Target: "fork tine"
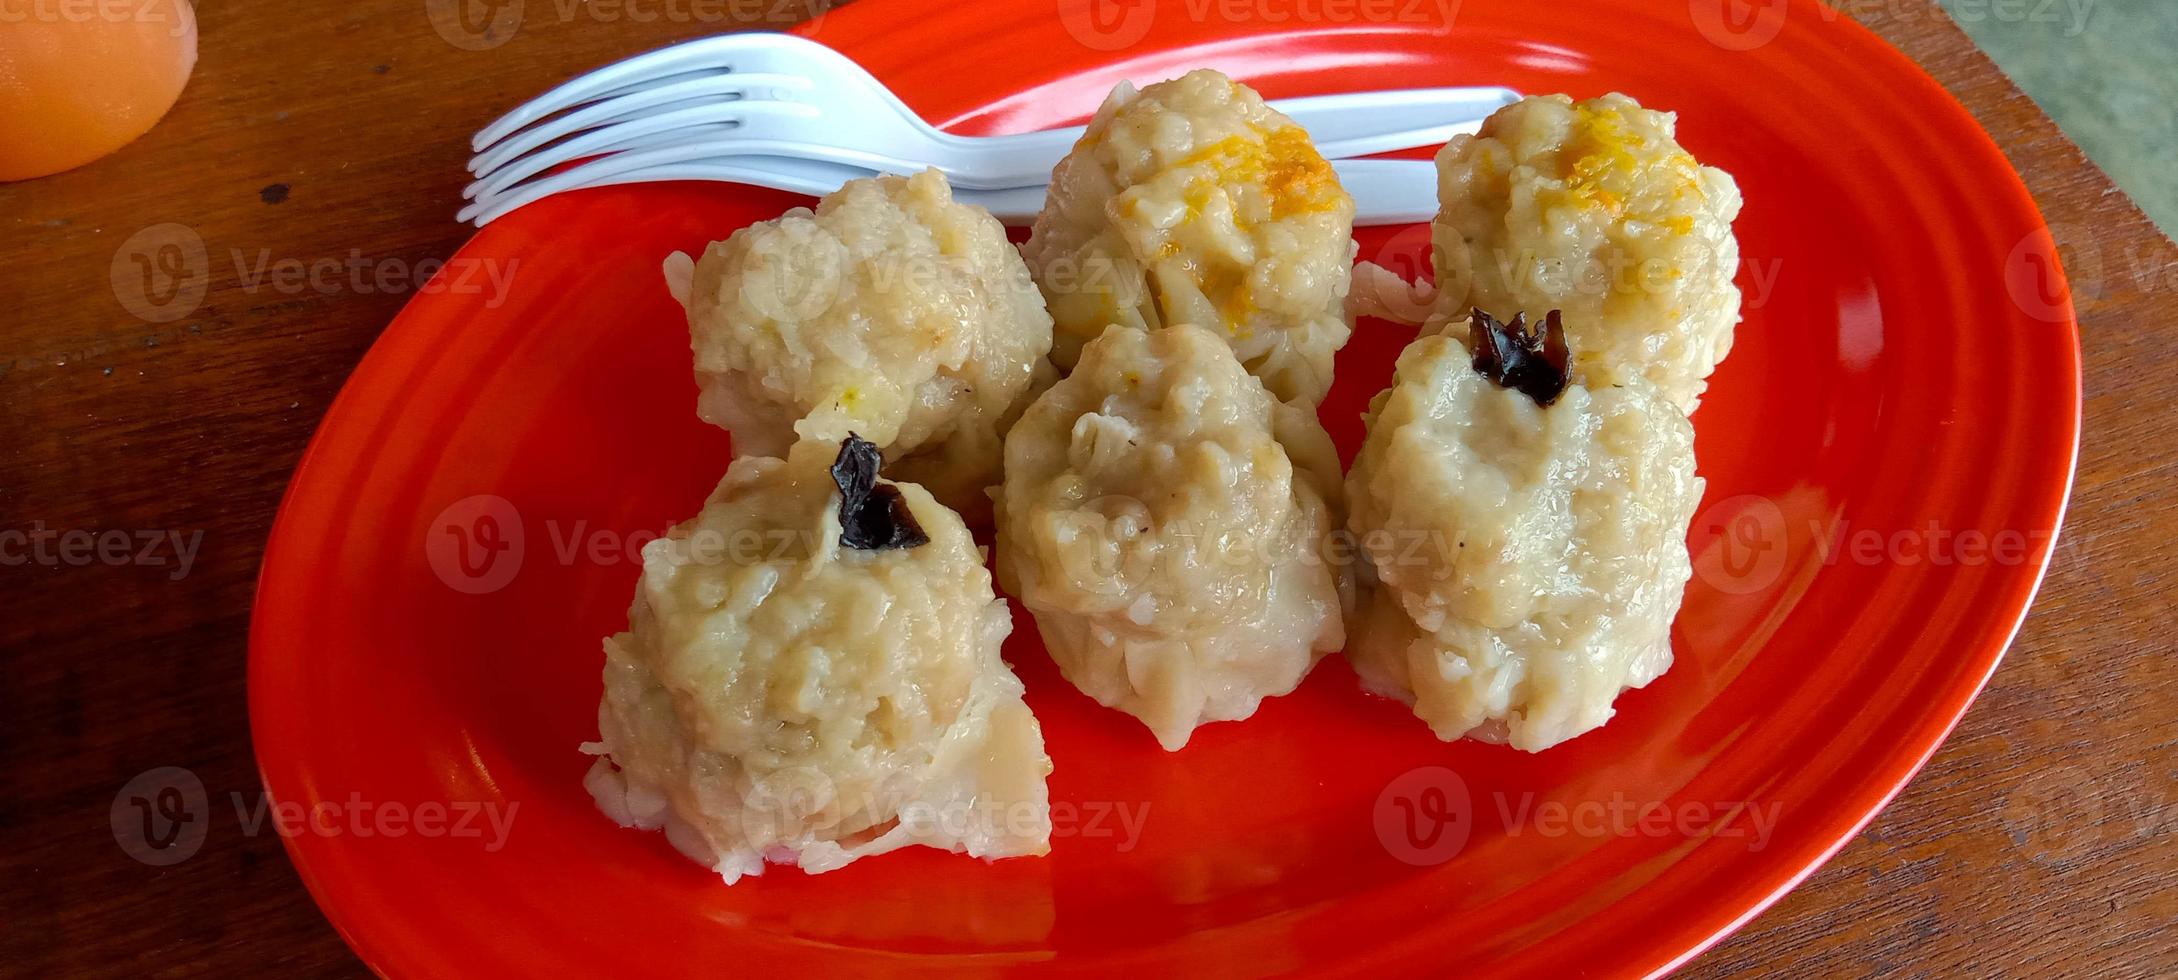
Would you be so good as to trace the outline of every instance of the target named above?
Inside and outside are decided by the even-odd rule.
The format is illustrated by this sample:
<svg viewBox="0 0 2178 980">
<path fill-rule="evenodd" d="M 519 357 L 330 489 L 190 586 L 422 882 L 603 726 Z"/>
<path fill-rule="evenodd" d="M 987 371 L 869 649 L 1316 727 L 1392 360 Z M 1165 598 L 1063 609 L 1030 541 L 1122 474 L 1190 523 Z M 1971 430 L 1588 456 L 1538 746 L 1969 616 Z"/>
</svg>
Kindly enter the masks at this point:
<svg viewBox="0 0 2178 980">
<path fill-rule="evenodd" d="M 500 191 L 559 164 L 611 151 L 618 145 L 643 136 L 701 124 L 742 123 L 752 116 L 767 115 L 817 116 L 815 107 L 792 102 L 732 101 L 675 110 L 599 128 L 513 159 L 467 186 L 462 195 L 471 198 Z"/>
<path fill-rule="evenodd" d="M 809 57 L 815 49 L 827 57 L 843 57 L 822 45 L 799 36 L 766 32 L 747 32 L 702 38 L 649 52 L 581 75 L 515 108 L 482 129 L 472 138 L 472 151 L 480 152 L 514 132 L 562 109 L 628 89 L 631 85 L 661 74 L 685 73 L 697 70 L 752 71 Z"/>
<path fill-rule="evenodd" d="M 653 87 L 644 85 L 625 95 L 593 102 L 579 109 L 541 121 L 518 132 L 470 160 L 468 170 L 481 179 L 509 161 L 561 138 L 583 131 L 634 120 L 641 110 L 688 108 L 674 104 L 702 99 L 709 104 L 734 100 L 714 97 L 735 96 L 740 101 L 755 101 L 754 95 L 790 101 L 793 94 L 814 89 L 814 82 L 801 76 L 780 74 L 728 73 L 699 76 L 675 83 Z"/>
<path fill-rule="evenodd" d="M 598 156 L 688 144 L 698 142 L 715 147 L 738 127 L 732 123 L 698 123 L 652 133 L 635 134 L 600 149 Z M 748 153 L 735 153 L 729 149 L 722 152 L 721 156 L 763 155 Z"/>
<path fill-rule="evenodd" d="M 669 72 L 637 79 L 613 89 L 600 93 L 586 103 L 575 103 L 576 106 L 614 99 L 645 91 L 655 86 L 678 84 L 699 79 L 727 77 L 741 73 L 721 66 L 687 71 Z"/>
<path fill-rule="evenodd" d="M 641 179 L 661 179 L 655 175 L 671 165 L 693 165 L 712 175 L 702 179 L 728 180 L 818 195 L 834 190 L 848 178 L 872 176 L 870 172 L 847 166 L 789 159 L 782 168 L 771 165 L 777 162 L 760 156 L 735 160 L 718 160 L 713 150 L 701 142 L 609 155 L 498 193 L 477 198 L 456 213 L 459 221 L 475 220 L 479 226 L 520 207 L 553 194 L 628 181 L 627 174 L 654 174 Z M 809 174 L 837 174 L 837 180 L 812 178 Z M 789 174 L 804 174 L 800 179 L 788 179 Z"/>
</svg>

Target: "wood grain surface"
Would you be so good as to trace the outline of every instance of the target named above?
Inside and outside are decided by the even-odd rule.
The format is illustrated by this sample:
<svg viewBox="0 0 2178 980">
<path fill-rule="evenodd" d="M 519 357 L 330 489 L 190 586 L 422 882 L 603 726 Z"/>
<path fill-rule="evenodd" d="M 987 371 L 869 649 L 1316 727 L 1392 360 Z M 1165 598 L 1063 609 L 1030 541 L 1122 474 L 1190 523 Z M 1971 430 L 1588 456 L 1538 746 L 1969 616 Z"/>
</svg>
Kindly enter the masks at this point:
<svg viewBox="0 0 2178 980">
<path fill-rule="evenodd" d="M 204 1 L 202 62 L 177 108 L 144 140 L 82 170 L 0 189 L 0 528 L 142 532 L 174 532 L 153 556 L 168 560 L 0 567 L 0 972 L 16 975 L 352 975 L 364 970 L 312 904 L 273 835 L 216 830 L 198 855 L 170 868 L 147 867 L 118 848 L 108 809 L 131 776 L 165 765 L 193 770 L 218 809 L 259 796 L 245 709 L 246 636 L 255 569 L 283 488 L 314 426 L 351 369 L 414 286 L 338 275 L 297 286 L 269 266 L 286 258 L 356 260 L 377 271 L 449 256 L 469 234 L 453 222 L 468 132 L 573 70 L 727 26 L 716 15 L 782 28 L 806 12 L 787 0 L 678 4 L 681 18 L 631 19 L 643 4 L 529 3 L 530 15 L 506 35 L 466 33 L 439 0 L 365 0 L 310 8 L 258 0 Z M 2178 966 L 2178 672 L 2171 662 L 2178 526 L 2178 250 L 1927 0 L 1883 0 L 1847 8 L 1929 69 L 1997 136 L 2055 228 L 2078 287 L 2086 366 L 2086 432 L 2066 535 L 2039 602 L 1994 682 L 1935 760 L 1867 832 L 1792 894 L 1687 968 L 1688 975 L 2170 975 Z M 140 230 L 171 221 L 210 245 L 208 290 L 191 315 L 165 324 L 140 318 L 111 279 L 117 251 Z"/>
</svg>

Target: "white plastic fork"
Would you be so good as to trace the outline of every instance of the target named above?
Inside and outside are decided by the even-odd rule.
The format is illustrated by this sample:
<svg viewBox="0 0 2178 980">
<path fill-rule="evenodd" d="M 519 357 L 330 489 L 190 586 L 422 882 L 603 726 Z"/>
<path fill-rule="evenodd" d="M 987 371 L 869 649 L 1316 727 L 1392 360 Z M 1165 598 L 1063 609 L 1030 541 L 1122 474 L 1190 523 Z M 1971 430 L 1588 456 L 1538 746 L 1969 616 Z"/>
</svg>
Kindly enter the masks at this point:
<svg viewBox="0 0 2178 980">
<path fill-rule="evenodd" d="M 481 178 L 558 138 L 603 126 L 645 124 L 630 135 L 669 131 L 680 126 L 734 124 L 739 114 L 727 102 L 794 101 L 811 107 L 835 129 L 814 133 L 823 144 L 849 144 L 873 155 L 940 169 L 958 186 L 1008 187 L 1040 182 L 1080 135 L 1081 126 L 996 137 L 961 137 L 933 128 L 858 63 L 821 44 L 795 35 L 757 32 L 703 38 L 640 55 L 580 76 L 513 110 L 475 135 L 470 169 Z M 1271 103 L 1308 130 L 1320 153 L 1334 159 L 1437 143 L 1519 97 L 1517 92 L 1500 87 L 1461 87 L 1354 93 L 1277 100 Z M 649 122 L 659 115 L 706 107 L 715 112 L 678 115 L 666 123 Z M 579 149 L 553 158 L 548 167 L 583 155 Z"/>
<path fill-rule="evenodd" d="M 1042 188 L 1055 164 L 1081 135 L 1081 126 L 1000 137 L 962 137 L 932 128 L 857 63 L 824 46 L 793 35 L 752 33 L 705 38 L 642 55 L 579 77 L 512 111 L 477 134 L 470 168 L 479 177 L 463 193 L 473 201 L 458 217 L 483 223 L 548 194 L 605 183 L 674 179 L 727 179 L 811 193 L 853 167 L 857 176 L 938 167 L 960 191 Z M 1493 87 L 1343 94 L 1273 102 L 1308 129 L 1322 152 L 1333 159 L 1444 141 L 1517 97 L 1517 93 Z M 547 170 L 587 158 L 582 165 L 540 179 Z M 1363 209 L 1363 223 L 1395 220 Z"/>
<path fill-rule="evenodd" d="M 473 218 L 479 227 L 538 199 L 569 190 L 635 183 L 688 180 L 740 183 L 815 196 L 828 194 L 849 180 L 871 175 L 851 166 L 787 158 L 739 157 L 716 160 L 693 160 L 646 166 L 629 159 L 643 154 L 625 154 L 608 159 L 628 169 L 582 173 L 583 167 L 550 177 L 484 204 L 473 204 L 462 212 L 461 221 Z M 1430 220 L 1437 212 L 1435 168 L 1428 160 L 1332 160 L 1341 183 L 1356 201 L 1356 225 L 1408 224 Z M 998 189 L 955 188 L 953 199 L 985 208 L 1006 225 L 1029 225 L 1045 203 L 1046 185 Z"/>
<path fill-rule="evenodd" d="M 479 178 L 466 188 L 463 196 L 481 202 L 549 169 L 602 154 L 677 146 L 705 146 L 709 156 L 792 157 L 850 165 L 874 172 L 909 172 L 935 166 L 957 188 L 996 189 L 1040 185 L 1085 129 L 1077 126 L 999 137 L 960 137 L 931 128 L 902 107 L 901 115 L 849 117 L 835 97 L 829 105 L 792 98 L 751 97 L 752 92 L 765 90 L 816 99 L 816 83 L 798 76 L 728 74 L 684 80 L 588 106 L 515 134 L 473 158 L 469 167 Z M 1273 103 L 1303 125 L 1326 158 L 1337 159 L 1438 142 L 1477 128 L 1481 116 L 1444 122 L 1447 116 L 1485 115 L 1504 102 L 1492 93 L 1489 111 L 1469 105 L 1469 90 L 1406 90 L 1307 97 Z M 1414 111 L 1398 108 L 1406 128 L 1385 129 L 1392 108 L 1420 104 Z M 1331 138 L 1317 138 L 1316 130 L 1330 130 Z M 1441 121 L 1411 126 L 1416 119 Z"/>
</svg>

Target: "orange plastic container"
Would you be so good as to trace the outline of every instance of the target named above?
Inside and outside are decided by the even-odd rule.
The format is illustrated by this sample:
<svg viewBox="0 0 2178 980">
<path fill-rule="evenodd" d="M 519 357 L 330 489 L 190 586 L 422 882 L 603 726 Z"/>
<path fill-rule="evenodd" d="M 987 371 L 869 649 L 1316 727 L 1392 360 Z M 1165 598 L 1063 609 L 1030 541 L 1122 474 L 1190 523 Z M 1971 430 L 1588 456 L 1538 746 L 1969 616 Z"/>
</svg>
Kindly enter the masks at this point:
<svg viewBox="0 0 2178 980">
<path fill-rule="evenodd" d="M 105 156 L 148 131 L 177 100 L 197 59 L 197 24 L 188 0 L 19 0 L 0 21 L 0 180 L 20 180 L 68 170 Z"/>
</svg>

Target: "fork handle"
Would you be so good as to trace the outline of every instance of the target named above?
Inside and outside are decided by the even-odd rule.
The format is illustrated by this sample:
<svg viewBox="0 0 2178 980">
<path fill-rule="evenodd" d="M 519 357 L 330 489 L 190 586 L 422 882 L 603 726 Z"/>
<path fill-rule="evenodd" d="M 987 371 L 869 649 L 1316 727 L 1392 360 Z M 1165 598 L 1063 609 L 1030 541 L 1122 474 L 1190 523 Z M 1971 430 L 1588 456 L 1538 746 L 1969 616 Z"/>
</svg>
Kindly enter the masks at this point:
<svg viewBox="0 0 2178 980">
<path fill-rule="evenodd" d="M 669 180 L 703 180 L 750 184 L 817 196 L 836 190 L 843 181 L 872 174 L 836 164 L 788 158 L 743 157 L 720 160 L 681 160 L 640 167 L 584 173 L 585 168 L 610 167 L 610 161 L 596 161 L 501 195 L 475 202 L 461 212 L 459 220 L 474 220 L 480 226 L 542 197 L 574 189 Z M 1429 160 L 1336 160 L 1331 163 L 1356 204 L 1356 226 L 1405 224 L 1430 220 L 1437 211 L 1435 167 Z M 1044 205 L 1047 188 L 1039 184 L 998 190 L 955 188 L 954 200 L 983 207 L 1007 225 L 1029 226 Z"/>
<path fill-rule="evenodd" d="M 1433 162 L 1417 160 L 1335 160 L 1331 162 L 1343 186 L 1354 199 L 1356 226 L 1400 225 L 1430 221 L 1438 211 L 1436 172 Z M 1030 225 L 1045 203 L 1047 188 L 1040 185 L 999 190 L 955 189 L 954 199 L 985 208 L 1006 225 L 1023 226 Z"/>
<path fill-rule="evenodd" d="M 1320 152 L 1328 159 L 1340 159 L 1445 142 L 1456 134 L 1473 134 L 1490 114 L 1522 98 L 1515 90 L 1496 87 L 1441 87 L 1347 93 L 1274 100 L 1269 104 L 1292 118 L 1307 131 Z"/>
<path fill-rule="evenodd" d="M 1514 90 L 1498 87 L 1438 87 L 1347 93 L 1273 100 L 1268 103 L 1303 127 L 1323 157 L 1334 160 L 1441 143 L 1455 135 L 1475 133 L 1486 116 L 1521 98 Z M 978 155 L 978 166 L 1000 168 L 1009 174 L 1048 173 L 1085 132 L 1086 126 L 1070 126 L 1019 134 L 962 139 L 958 145 Z"/>
</svg>

